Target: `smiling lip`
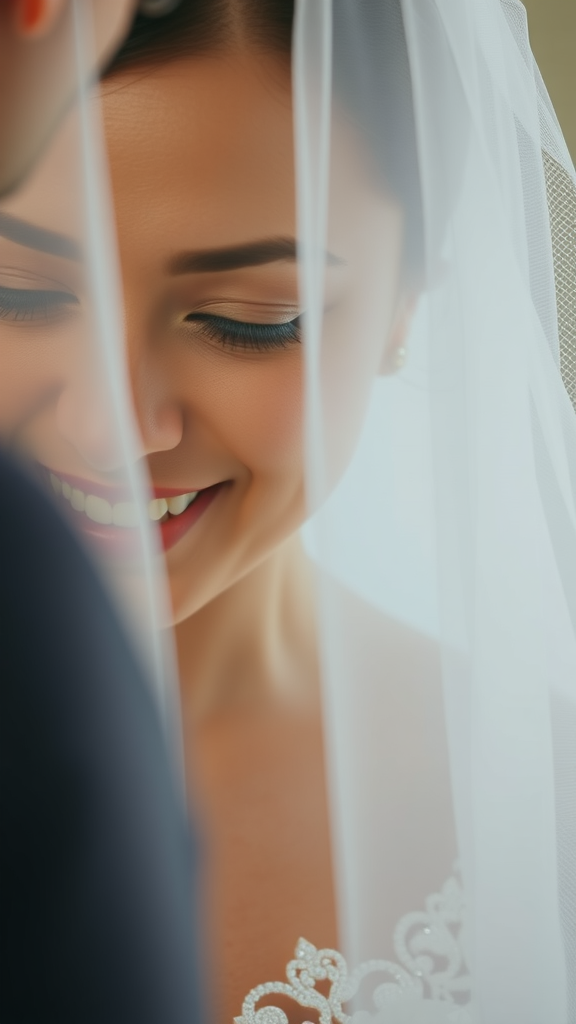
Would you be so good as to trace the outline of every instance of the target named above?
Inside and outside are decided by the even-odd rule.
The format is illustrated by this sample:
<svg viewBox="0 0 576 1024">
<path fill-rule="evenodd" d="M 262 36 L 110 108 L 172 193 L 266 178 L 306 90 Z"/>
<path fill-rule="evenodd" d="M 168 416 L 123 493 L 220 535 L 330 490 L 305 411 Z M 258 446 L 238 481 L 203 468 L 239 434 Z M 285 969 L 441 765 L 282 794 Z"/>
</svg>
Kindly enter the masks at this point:
<svg viewBox="0 0 576 1024">
<path fill-rule="evenodd" d="M 72 488 L 76 488 L 88 493 L 104 498 L 112 504 L 119 501 L 132 500 L 134 492 L 128 484 L 105 484 L 79 477 L 38 464 L 45 478 L 52 472 L 63 481 L 67 482 Z M 195 489 L 183 487 L 177 488 L 159 487 L 151 485 L 148 492 L 157 498 L 175 497 L 181 494 Z M 195 488 L 200 492 L 201 488 Z"/>
<path fill-rule="evenodd" d="M 197 521 L 206 510 L 226 483 L 220 483 L 199 491 L 196 498 L 191 503 L 180 515 L 176 516 L 169 515 L 167 520 L 160 522 L 160 530 L 163 548 L 166 551 L 173 547 L 188 531 Z M 157 495 L 169 497 L 173 495 Z"/>
<path fill-rule="evenodd" d="M 141 538 L 138 526 L 95 522 L 85 512 L 76 510 L 67 498 L 59 496 L 58 501 L 65 506 L 68 516 L 72 517 L 75 526 L 82 533 L 92 538 L 98 547 L 106 556 L 134 559 L 141 550 Z M 163 549 L 167 551 L 175 545 L 200 518 L 227 482 L 223 481 L 208 487 L 197 489 L 196 495 L 180 514 L 166 514 L 161 521 L 156 523 L 159 528 Z M 127 485 L 109 486 L 61 472 L 55 472 L 44 466 L 39 466 L 45 481 L 50 484 L 51 478 L 55 478 L 73 490 L 105 500 L 111 506 L 133 500 L 133 493 Z M 167 499 L 195 493 L 192 489 L 159 487 L 154 486 L 150 489 L 155 499 Z"/>
</svg>

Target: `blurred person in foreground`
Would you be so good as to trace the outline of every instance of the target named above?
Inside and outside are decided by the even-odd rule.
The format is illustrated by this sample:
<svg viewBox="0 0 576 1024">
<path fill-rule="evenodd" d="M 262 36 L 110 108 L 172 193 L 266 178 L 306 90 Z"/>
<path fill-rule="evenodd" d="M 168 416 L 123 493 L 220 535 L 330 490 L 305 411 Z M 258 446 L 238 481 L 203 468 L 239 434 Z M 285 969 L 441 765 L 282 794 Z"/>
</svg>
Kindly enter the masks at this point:
<svg viewBox="0 0 576 1024">
<path fill-rule="evenodd" d="M 200 1018 L 192 913 L 192 850 L 185 817 L 152 694 L 88 556 L 31 477 L 8 456 L 0 453 L 0 1014 L 1 1024 L 73 1024 L 184 1024 Z M 74 97 L 74 85 L 59 58 L 72 17 L 70 0 L 0 0 L 0 196 L 7 196 L 31 169 Z M 135 8 L 134 0 L 99 0 L 94 6 L 95 57 L 105 64 L 128 30 Z"/>
</svg>

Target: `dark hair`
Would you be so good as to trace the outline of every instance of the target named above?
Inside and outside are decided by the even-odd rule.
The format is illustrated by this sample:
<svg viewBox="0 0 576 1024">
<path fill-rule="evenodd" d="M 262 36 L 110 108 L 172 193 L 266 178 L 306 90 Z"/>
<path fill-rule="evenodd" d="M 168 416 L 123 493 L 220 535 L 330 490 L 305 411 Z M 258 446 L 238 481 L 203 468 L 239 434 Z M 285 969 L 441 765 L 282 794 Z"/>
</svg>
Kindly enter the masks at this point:
<svg viewBox="0 0 576 1024">
<path fill-rule="evenodd" d="M 423 225 L 410 68 L 400 0 L 333 0 L 333 61 L 334 89 L 365 137 L 381 183 L 403 205 L 405 217 L 404 265 L 408 277 L 419 280 L 423 272 Z M 130 35 L 106 71 L 106 75 L 158 66 L 174 60 L 229 49 L 240 43 L 290 58 L 294 13 L 294 0 L 180 0 L 179 6 L 161 19 L 136 15 Z"/>
<path fill-rule="evenodd" d="M 294 12 L 294 0 L 181 0 L 172 12 L 160 18 L 151 18 L 138 14 L 135 19 L 130 34 L 106 71 L 106 75 L 147 66 L 156 66 L 180 58 L 197 56 L 234 47 L 240 41 L 259 49 L 290 55 Z"/>
</svg>

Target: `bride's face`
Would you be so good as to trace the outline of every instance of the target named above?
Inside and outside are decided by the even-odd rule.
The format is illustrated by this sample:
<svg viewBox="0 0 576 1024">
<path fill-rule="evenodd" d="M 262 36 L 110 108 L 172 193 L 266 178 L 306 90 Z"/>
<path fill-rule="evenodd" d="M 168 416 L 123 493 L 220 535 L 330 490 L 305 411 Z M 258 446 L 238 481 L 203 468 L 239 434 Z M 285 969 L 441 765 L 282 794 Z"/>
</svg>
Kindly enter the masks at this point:
<svg viewBox="0 0 576 1024">
<path fill-rule="evenodd" d="M 183 60 L 143 73 L 120 76 L 105 83 L 103 106 L 122 273 L 128 367 L 144 451 L 158 499 L 150 513 L 160 519 L 176 620 L 185 618 L 252 568 L 298 527 L 305 515 L 303 480 L 303 354 L 298 321 L 301 310 L 298 290 L 292 108 L 289 69 L 281 60 L 230 55 Z M 343 150 L 331 188 L 331 214 L 326 272 L 324 370 L 330 384 L 325 409 L 335 439 L 343 429 L 353 435 L 394 316 L 401 242 L 401 211 L 366 184 L 366 174 L 356 166 L 345 118 L 332 143 Z M 106 438 L 105 417 L 87 397 L 90 381 L 85 372 L 74 372 L 73 339 L 79 303 L 67 299 L 59 337 L 68 336 L 66 371 L 36 406 L 28 394 L 28 410 L 16 429 L 17 438 L 64 483 L 114 502 L 115 456 Z M 56 289 L 78 297 L 79 287 L 60 253 L 56 268 L 41 269 L 41 284 L 12 270 L 0 287 Z M 0 326 L 1 359 L 10 366 L 11 334 L 28 329 L 7 316 Z M 354 203 L 342 203 L 339 191 L 349 196 L 353 178 L 363 180 Z M 363 335 L 376 337 L 375 345 L 349 344 Z M 51 334 L 47 333 L 41 361 L 48 363 Z M 21 374 L 29 367 L 19 352 Z M 12 407 L 5 391 L 4 410 Z M 38 334 L 37 320 L 27 326 Z"/>
</svg>

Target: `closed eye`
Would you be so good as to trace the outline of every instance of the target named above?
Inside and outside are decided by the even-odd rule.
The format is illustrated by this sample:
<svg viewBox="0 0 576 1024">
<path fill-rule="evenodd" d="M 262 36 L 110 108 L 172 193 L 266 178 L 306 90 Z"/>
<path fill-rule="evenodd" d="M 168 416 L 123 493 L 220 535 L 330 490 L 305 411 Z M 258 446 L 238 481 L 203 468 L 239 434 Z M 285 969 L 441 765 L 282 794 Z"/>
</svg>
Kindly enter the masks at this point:
<svg viewBox="0 0 576 1024">
<path fill-rule="evenodd" d="M 69 292 L 54 290 L 32 289 L 17 289 L 0 286 L 0 320 L 12 322 L 32 322 L 51 321 L 63 311 L 73 305 L 79 305 L 77 297 Z"/>
<path fill-rule="evenodd" d="M 190 313 L 185 318 L 185 322 L 198 324 L 201 332 L 209 338 L 228 348 L 252 351 L 267 351 L 284 348 L 299 342 L 301 338 L 300 316 L 291 320 L 278 323 L 255 323 L 242 321 L 207 313 Z"/>
</svg>

